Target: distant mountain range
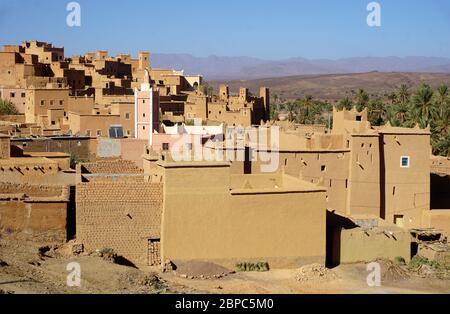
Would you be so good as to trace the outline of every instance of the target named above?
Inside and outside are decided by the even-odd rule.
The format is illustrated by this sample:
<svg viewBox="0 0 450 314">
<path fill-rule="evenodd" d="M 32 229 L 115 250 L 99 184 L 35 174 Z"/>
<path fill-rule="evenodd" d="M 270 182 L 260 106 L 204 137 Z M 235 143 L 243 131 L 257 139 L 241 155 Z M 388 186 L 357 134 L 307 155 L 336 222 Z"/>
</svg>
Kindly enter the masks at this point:
<svg viewBox="0 0 450 314">
<path fill-rule="evenodd" d="M 362 73 L 375 71 L 384 72 L 418 72 L 441 73 L 450 73 L 450 58 L 430 57 L 358 57 L 333 60 L 329 59 L 316 59 L 294 58 L 279 60 L 266 60 L 249 57 L 224 57 L 220 56 L 198 57 L 187 54 L 165 54 L 153 53 L 152 58 L 152 66 L 158 68 L 173 68 L 179 70 L 184 70 L 186 74 L 202 74 L 206 80 L 233 80 L 240 79 L 244 80 L 302 75 L 323 74 Z"/>
</svg>

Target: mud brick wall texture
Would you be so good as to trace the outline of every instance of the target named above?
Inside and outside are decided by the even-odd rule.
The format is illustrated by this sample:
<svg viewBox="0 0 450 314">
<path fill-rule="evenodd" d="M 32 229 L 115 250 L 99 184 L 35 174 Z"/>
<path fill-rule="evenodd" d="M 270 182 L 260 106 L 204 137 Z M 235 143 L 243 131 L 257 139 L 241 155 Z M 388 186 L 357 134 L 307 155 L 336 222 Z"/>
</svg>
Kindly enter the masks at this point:
<svg viewBox="0 0 450 314">
<path fill-rule="evenodd" d="M 77 241 L 83 243 L 87 250 L 92 250 L 106 248 L 112 248 L 121 256 L 136 265 L 148 265 L 149 239 L 160 239 L 163 192 L 163 185 L 159 183 L 138 182 L 131 180 L 114 182 L 108 181 L 103 182 L 97 181 L 78 183 L 76 189 L 76 211 Z"/>
<path fill-rule="evenodd" d="M 69 188 L 66 186 L 54 186 L 36 185 L 5 183 L 0 183 L 0 234 L 5 233 L 19 233 L 33 240 L 53 242 L 64 242 L 66 238 L 67 214 L 67 206 L 69 198 Z"/>
<path fill-rule="evenodd" d="M 82 167 L 82 173 L 90 173 L 95 174 L 93 173 L 108 174 L 115 173 L 119 174 L 128 173 L 132 173 L 136 174 L 144 171 L 136 165 L 133 161 L 129 161 L 120 159 L 116 160 L 100 161 L 89 163 L 83 163 L 81 167 Z"/>
</svg>

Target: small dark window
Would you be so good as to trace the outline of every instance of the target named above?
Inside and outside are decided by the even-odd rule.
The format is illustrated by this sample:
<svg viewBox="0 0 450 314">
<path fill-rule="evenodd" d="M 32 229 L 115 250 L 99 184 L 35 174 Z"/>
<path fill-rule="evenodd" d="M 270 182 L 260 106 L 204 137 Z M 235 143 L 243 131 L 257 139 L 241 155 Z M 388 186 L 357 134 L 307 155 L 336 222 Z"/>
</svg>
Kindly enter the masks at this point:
<svg viewBox="0 0 450 314">
<path fill-rule="evenodd" d="M 163 143 L 162 145 L 162 149 L 165 151 L 169 150 L 169 143 Z"/>
<path fill-rule="evenodd" d="M 356 121 L 362 121 L 362 116 L 358 116 L 360 115 L 356 116 Z"/>
<path fill-rule="evenodd" d="M 324 165 L 321 166 L 321 171 L 324 172 L 326 171 L 326 166 Z"/>
</svg>

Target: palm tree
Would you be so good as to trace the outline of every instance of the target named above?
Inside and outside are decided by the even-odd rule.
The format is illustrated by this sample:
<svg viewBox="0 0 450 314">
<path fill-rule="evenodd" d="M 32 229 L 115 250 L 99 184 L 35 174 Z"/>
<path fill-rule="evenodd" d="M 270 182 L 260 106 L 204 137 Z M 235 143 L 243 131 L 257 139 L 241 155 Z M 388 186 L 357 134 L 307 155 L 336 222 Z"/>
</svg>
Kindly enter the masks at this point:
<svg viewBox="0 0 450 314">
<path fill-rule="evenodd" d="M 291 123 L 292 122 L 295 120 L 296 114 L 296 104 L 291 102 L 290 101 L 287 105 L 288 119 Z"/>
<path fill-rule="evenodd" d="M 356 108 L 360 113 L 366 106 L 367 108 L 367 104 L 369 101 L 369 96 L 363 89 L 359 89 L 356 94 L 355 99 L 356 104 Z"/>
<path fill-rule="evenodd" d="M 389 122 L 394 126 L 405 126 L 405 124 L 409 118 L 410 112 L 410 106 L 406 103 L 400 102 L 398 102 L 394 105 L 389 107 L 387 114 Z"/>
<path fill-rule="evenodd" d="M 437 93 L 435 95 L 436 100 L 436 104 L 438 107 L 441 114 L 442 114 L 449 105 L 449 91 L 447 86 L 443 84 L 437 89 Z"/>
<path fill-rule="evenodd" d="M 409 88 L 406 84 L 402 84 L 398 89 L 397 93 L 397 97 L 400 102 L 404 104 L 408 102 L 409 102 L 410 95 Z"/>
<path fill-rule="evenodd" d="M 306 124 L 308 120 L 310 123 L 313 117 L 312 113 L 312 109 L 314 104 L 313 97 L 307 94 L 301 102 L 301 106 L 303 109 L 303 121 L 302 123 Z"/>
<path fill-rule="evenodd" d="M 371 100 L 368 105 L 368 118 L 371 124 L 374 125 L 378 126 L 383 124 L 385 120 L 387 113 L 385 104 L 379 99 L 374 99 L 376 100 Z"/>
<path fill-rule="evenodd" d="M 436 111 L 434 112 L 433 117 L 433 133 L 434 133 L 440 136 L 446 136 L 450 134 L 450 107 L 446 106 L 448 107 L 444 107 L 442 110 Z"/>
<path fill-rule="evenodd" d="M 435 109 L 435 106 L 433 100 L 433 95 L 434 93 L 431 87 L 427 85 L 421 85 L 416 91 L 412 99 L 412 107 L 415 114 L 415 122 L 419 123 L 423 129 L 428 125 L 431 120 L 432 115 Z"/>
<path fill-rule="evenodd" d="M 348 110 L 351 110 L 353 107 L 353 102 L 349 99 L 351 98 L 346 97 L 340 101 L 339 102 L 336 106 L 337 109 L 339 110 L 343 110 L 344 108 Z"/>
<path fill-rule="evenodd" d="M 393 92 L 392 92 L 387 95 L 387 99 L 389 100 L 391 105 L 394 105 L 397 101 L 397 93 Z"/>
</svg>

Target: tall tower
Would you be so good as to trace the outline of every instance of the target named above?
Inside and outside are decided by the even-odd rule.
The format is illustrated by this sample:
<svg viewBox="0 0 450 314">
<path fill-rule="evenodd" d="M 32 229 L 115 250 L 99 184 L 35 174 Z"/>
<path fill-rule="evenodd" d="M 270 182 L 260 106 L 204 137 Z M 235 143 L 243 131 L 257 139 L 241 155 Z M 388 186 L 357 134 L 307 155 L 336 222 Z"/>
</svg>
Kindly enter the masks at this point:
<svg viewBox="0 0 450 314">
<path fill-rule="evenodd" d="M 260 98 L 262 99 L 265 112 L 265 121 L 269 121 L 270 119 L 270 96 L 269 89 L 265 87 L 261 87 L 260 90 Z"/>
<path fill-rule="evenodd" d="M 149 69 L 150 67 L 150 53 L 148 52 L 140 52 L 139 55 L 139 68 L 140 70 Z"/>
<path fill-rule="evenodd" d="M 155 131 L 159 131 L 159 112 L 160 110 L 159 91 L 151 86 L 150 82 L 150 77 L 148 69 L 145 69 L 144 74 L 144 83 L 142 83 L 140 89 L 135 88 L 134 96 L 135 94 L 135 138 L 148 140 L 150 147 L 153 143 L 153 135 Z"/>
</svg>

